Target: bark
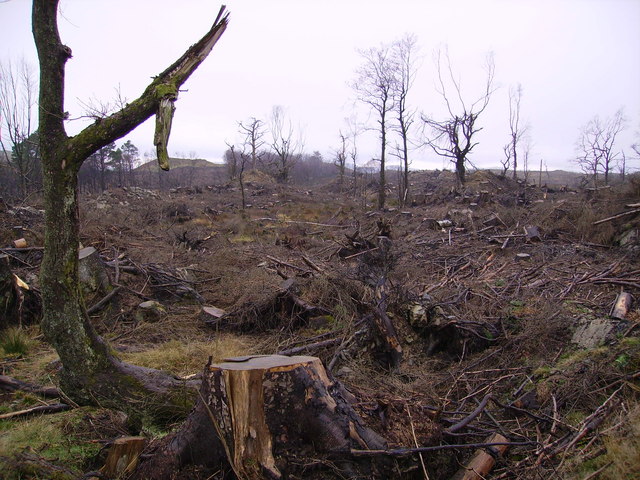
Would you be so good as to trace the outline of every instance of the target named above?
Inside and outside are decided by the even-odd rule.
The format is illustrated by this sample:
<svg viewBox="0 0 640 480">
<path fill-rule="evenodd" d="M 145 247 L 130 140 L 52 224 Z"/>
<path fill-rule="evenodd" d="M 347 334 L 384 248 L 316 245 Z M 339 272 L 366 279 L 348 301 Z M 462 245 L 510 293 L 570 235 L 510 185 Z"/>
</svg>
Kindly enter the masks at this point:
<svg viewBox="0 0 640 480">
<path fill-rule="evenodd" d="M 246 479 L 287 478 L 302 474 L 305 467 L 299 463 L 299 457 L 316 458 L 321 465 L 323 459 L 341 457 L 344 463 L 340 466 L 354 478 L 370 478 L 370 463 L 356 461 L 349 456 L 352 448 L 376 449 L 385 447 L 385 441 L 364 425 L 347 400 L 348 396 L 341 386 L 329 378 L 320 360 L 314 357 L 273 355 L 234 358 L 205 368 L 200 400 L 192 413 L 179 431 L 165 442 L 136 473 L 136 477 L 148 479 L 162 478 L 190 463 L 234 472 L 236 477 Z"/>
<path fill-rule="evenodd" d="M 229 19 L 222 8 L 210 31 L 188 50 L 172 65 L 153 80 L 140 97 L 109 117 L 98 120 L 74 137 L 67 136 L 64 125 L 64 84 L 65 64 L 71 57 L 71 50 L 61 42 L 57 27 L 58 0 L 33 0 L 32 27 L 40 64 L 39 126 L 45 209 L 45 251 L 41 269 L 41 286 L 43 298 L 44 315 L 41 326 L 47 340 L 58 352 L 63 366 L 61 382 L 66 393 L 78 403 L 97 403 L 106 407 L 125 408 L 138 419 L 148 414 L 165 419 L 183 411 L 189 403 L 188 386 L 167 374 L 122 363 L 95 332 L 88 319 L 78 280 L 78 248 L 79 226 L 77 188 L 77 174 L 84 160 L 98 150 L 126 134 L 161 109 L 161 103 L 176 98 L 178 89 L 206 57 L 226 28 Z"/>
</svg>

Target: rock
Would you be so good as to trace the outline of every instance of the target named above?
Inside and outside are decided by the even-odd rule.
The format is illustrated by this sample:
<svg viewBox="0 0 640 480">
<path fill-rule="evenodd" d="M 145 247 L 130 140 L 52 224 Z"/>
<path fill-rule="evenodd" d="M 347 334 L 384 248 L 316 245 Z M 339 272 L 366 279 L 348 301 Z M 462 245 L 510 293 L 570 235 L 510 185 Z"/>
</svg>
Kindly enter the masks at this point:
<svg viewBox="0 0 640 480">
<path fill-rule="evenodd" d="M 586 349 L 598 347 L 610 339 L 614 331 L 616 324 L 610 320 L 601 318 L 599 319 L 593 319 L 584 318 L 580 319 L 571 341 L 581 347 Z"/>
<path fill-rule="evenodd" d="M 140 303 L 137 308 L 135 315 L 136 321 L 140 322 L 144 322 L 151 323 L 156 322 L 160 320 L 166 316 L 166 310 L 163 305 L 156 301 L 151 300 Z"/>
</svg>

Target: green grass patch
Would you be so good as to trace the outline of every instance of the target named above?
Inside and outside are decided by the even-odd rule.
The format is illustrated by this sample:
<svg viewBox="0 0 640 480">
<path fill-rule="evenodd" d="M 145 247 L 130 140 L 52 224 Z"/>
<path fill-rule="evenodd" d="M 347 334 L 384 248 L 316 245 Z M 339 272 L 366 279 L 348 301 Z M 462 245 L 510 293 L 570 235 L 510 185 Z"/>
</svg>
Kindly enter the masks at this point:
<svg viewBox="0 0 640 480">
<path fill-rule="evenodd" d="M 22 472 L 17 471 L 4 462 L 9 462 L 17 455 L 26 450 L 39 456 L 46 460 L 79 473 L 84 471 L 89 462 L 99 451 L 101 447 L 98 443 L 88 441 L 72 433 L 83 420 L 89 408 L 83 408 L 67 412 L 22 419 L 0 421 L 0 471 L 4 472 L 3 478 L 7 480 L 15 480 L 35 477 L 24 477 Z"/>
</svg>

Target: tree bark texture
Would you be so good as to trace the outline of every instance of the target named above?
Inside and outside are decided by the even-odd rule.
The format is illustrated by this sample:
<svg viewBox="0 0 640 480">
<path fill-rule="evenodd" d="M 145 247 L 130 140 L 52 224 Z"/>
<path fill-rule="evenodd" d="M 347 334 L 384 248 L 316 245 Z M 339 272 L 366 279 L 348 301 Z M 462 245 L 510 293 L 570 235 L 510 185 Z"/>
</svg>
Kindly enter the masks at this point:
<svg viewBox="0 0 640 480">
<path fill-rule="evenodd" d="M 79 403 L 99 403 L 104 406 L 125 407 L 139 414 L 155 404 L 161 412 L 168 403 L 180 409 L 186 408 L 183 387 L 170 375 L 121 363 L 95 332 L 88 319 L 78 280 L 78 249 L 79 227 L 77 186 L 77 174 L 84 160 L 101 148 L 128 133 L 160 109 L 164 100 L 177 98 L 178 89 L 206 57 L 226 28 L 228 20 L 222 8 L 210 31 L 166 70 L 154 78 L 141 96 L 119 111 L 94 123 L 75 136 L 69 137 L 65 132 L 64 91 L 65 64 L 71 57 L 71 50 L 60 41 L 57 25 L 58 0 L 33 0 L 32 27 L 40 64 L 39 124 L 45 210 L 45 251 L 41 269 L 41 284 L 44 312 L 42 328 L 47 340 L 58 352 L 63 366 L 61 381 L 67 394 Z"/>
<path fill-rule="evenodd" d="M 349 402 L 349 396 L 339 384 L 331 380 L 319 359 L 314 357 L 270 355 L 232 358 L 220 364 L 206 365 L 199 402 L 180 430 L 161 447 L 136 473 L 138 478 L 156 479 L 189 463 L 233 471 L 237 478 L 250 479 L 272 478 L 277 479 L 300 474 L 305 468 L 300 461 L 300 457 L 322 459 L 341 457 L 341 468 L 350 472 L 351 478 L 370 478 L 372 464 L 357 462 L 348 456 L 352 448 L 376 449 L 385 447 L 385 441 L 362 423 Z"/>
</svg>

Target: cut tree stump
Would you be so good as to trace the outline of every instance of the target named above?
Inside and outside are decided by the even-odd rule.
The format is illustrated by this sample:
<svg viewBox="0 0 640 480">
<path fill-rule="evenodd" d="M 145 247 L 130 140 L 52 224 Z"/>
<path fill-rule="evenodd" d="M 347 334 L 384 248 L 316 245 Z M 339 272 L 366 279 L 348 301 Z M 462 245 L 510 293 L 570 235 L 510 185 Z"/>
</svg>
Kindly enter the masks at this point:
<svg viewBox="0 0 640 480">
<path fill-rule="evenodd" d="M 145 446 L 146 442 L 146 438 L 137 436 L 135 437 L 128 436 L 126 437 L 121 437 L 115 440 L 109 450 L 105 463 L 100 472 L 110 478 L 119 478 L 124 475 L 131 473 L 135 468 L 138 462 L 139 457 Z"/>
<path fill-rule="evenodd" d="M 330 380 L 320 360 L 316 357 L 271 355 L 233 358 L 223 363 L 210 366 L 207 373 L 211 394 L 208 402 L 229 452 L 230 460 L 236 471 L 250 478 L 263 478 L 264 473 L 273 478 L 282 478 L 282 470 L 288 470 L 286 458 L 294 451 L 349 452 L 351 447 L 368 448 L 378 448 L 385 443 L 380 437 L 365 427 L 340 392 L 335 383 Z"/>
<path fill-rule="evenodd" d="M 135 478 L 156 479 L 189 463 L 216 469 L 231 469 L 239 479 L 262 479 L 299 478 L 307 467 L 299 460 L 314 458 L 314 469 L 329 468 L 331 464 L 338 464 L 343 474 L 351 478 L 371 478 L 372 460 L 364 461 L 350 457 L 351 449 L 385 449 L 386 441 L 364 425 L 349 402 L 351 395 L 338 383 L 331 380 L 317 357 L 270 355 L 232 358 L 220 364 L 208 364 L 203 375 L 200 399 L 182 427 L 150 456 L 136 472 Z"/>
<path fill-rule="evenodd" d="M 97 250 L 93 247 L 87 247 L 80 250 L 78 254 L 79 263 L 78 264 L 78 270 L 79 278 L 83 293 L 87 304 L 92 304 L 106 294 L 111 290 L 111 283 L 107 272 Z"/>
</svg>

